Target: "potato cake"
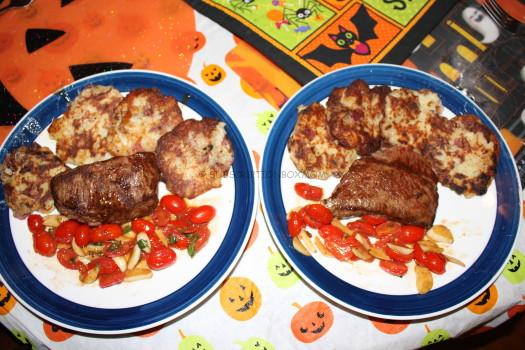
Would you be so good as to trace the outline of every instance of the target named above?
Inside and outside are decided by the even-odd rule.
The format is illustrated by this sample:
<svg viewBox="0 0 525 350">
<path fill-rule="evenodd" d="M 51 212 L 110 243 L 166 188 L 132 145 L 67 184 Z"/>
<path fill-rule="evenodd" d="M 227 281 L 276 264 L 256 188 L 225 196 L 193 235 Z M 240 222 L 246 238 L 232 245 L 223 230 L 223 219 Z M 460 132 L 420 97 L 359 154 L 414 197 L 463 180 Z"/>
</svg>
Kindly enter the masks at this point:
<svg viewBox="0 0 525 350">
<path fill-rule="evenodd" d="M 176 125 L 182 121 L 182 115 L 176 99 L 170 96 L 163 95 L 159 89 L 144 89 L 134 89 L 117 105 L 114 116 L 114 124 L 111 130 L 108 142 L 108 149 L 111 154 L 115 156 L 124 156 L 133 154 L 139 152 L 154 152 L 159 138 L 167 132 L 173 129 Z"/>
<path fill-rule="evenodd" d="M 161 172 L 161 176 L 170 192 L 185 198 L 193 198 L 211 189 L 220 187 L 222 177 L 226 176 L 234 160 L 234 155 L 231 143 L 227 136 L 224 123 L 214 119 L 205 118 L 201 120 L 188 119 L 181 122 L 171 131 L 163 135 L 158 141 L 156 149 L 157 161 Z"/>
<path fill-rule="evenodd" d="M 292 162 L 295 164 L 296 168 L 310 178 L 325 179 L 331 176 L 340 177 L 345 173 L 356 158 L 357 154 L 355 150 L 346 148 L 338 144 L 337 140 L 333 138 L 329 131 L 327 121 L 327 111 L 323 106 L 318 103 L 313 104 L 300 110 L 294 130 L 288 141 L 288 148 Z"/>
<path fill-rule="evenodd" d="M 51 178 L 67 169 L 63 162 L 47 147 L 43 147 L 36 143 L 27 146 L 22 146 L 8 153 L 0 167 L 0 179 L 3 184 L 3 188 L 6 202 L 13 212 L 13 214 L 16 218 L 23 219 L 34 211 L 39 211 L 45 213 L 52 211 L 54 209 L 53 200 L 50 189 Z"/>
<path fill-rule="evenodd" d="M 122 99 L 120 92 L 116 89 L 110 86 L 91 85 L 85 88 L 80 93 L 71 103 L 62 117 L 55 119 L 50 126 L 48 130 L 50 137 L 57 141 L 56 150 L 58 157 L 67 163 L 78 165 L 85 164 L 105 159 L 109 156 L 107 145 L 109 133 L 113 123 L 113 117 L 114 111 L 117 105 Z"/>
<path fill-rule="evenodd" d="M 372 153 L 380 147 L 382 139 L 380 125 L 384 117 L 384 108 L 386 95 L 390 92 L 389 86 L 377 86 L 370 89 L 368 85 L 362 80 L 356 80 L 350 85 L 344 88 L 337 88 L 333 90 L 329 97 L 327 102 L 328 114 L 328 123 L 331 134 L 342 145 L 349 148 L 355 148 L 359 155 L 366 155 Z"/>
</svg>

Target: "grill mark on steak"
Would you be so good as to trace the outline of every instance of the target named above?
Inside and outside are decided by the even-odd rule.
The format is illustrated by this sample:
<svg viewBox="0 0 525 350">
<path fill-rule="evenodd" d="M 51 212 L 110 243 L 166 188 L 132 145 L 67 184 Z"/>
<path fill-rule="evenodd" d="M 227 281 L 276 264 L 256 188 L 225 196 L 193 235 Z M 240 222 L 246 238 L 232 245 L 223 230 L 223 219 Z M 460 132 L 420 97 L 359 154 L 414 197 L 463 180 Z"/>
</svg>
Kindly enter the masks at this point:
<svg viewBox="0 0 525 350">
<path fill-rule="evenodd" d="M 54 177 L 51 181 L 51 190 L 57 210 L 63 215 L 90 225 L 98 225 L 104 223 L 123 223 L 133 219 L 151 214 L 158 204 L 158 195 L 157 190 L 160 174 L 154 153 L 143 152 L 125 157 L 115 157 L 108 160 L 81 166 L 64 172 Z"/>
<path fill-rule="evenodd" d="M 438 203 L 437 181 L 436 177 L 427 161 L 418 154 L 404 147 L 392 147 L 392 148 L 380 151 L 376 154 L 356 160 L 334 190 L 330 198 L 323 200 L 323 204 L 338 218 L 344 218 L 369 214 L 384 215 L 391 219 L 407 224 L 430 227 L 434 220 Z"/>
</svg>

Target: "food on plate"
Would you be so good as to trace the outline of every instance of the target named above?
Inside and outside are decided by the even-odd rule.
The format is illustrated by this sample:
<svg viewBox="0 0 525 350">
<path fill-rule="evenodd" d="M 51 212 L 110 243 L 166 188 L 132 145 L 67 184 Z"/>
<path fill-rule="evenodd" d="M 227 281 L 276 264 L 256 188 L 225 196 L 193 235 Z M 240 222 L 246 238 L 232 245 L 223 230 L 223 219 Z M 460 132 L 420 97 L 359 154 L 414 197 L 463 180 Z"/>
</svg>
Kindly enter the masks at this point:
<svg viewBox="0 0 525 350">
<path fill-rule="evenodd" d="M 125 157 L 115 157 L 107 160 L 81 166 L 60 173 L 51 180 L 51 191 L 57 210 L 66 217 L 91 225 L 98 225 L 104 223 L 112 223 L 119 224 L 135 218 L 151 214 L 158 203 L 157 189 L 160 178 L 160 173 L 156 163 L 155 153 L 143 152 Z"/>
<path fill-rule="evenodd" d="M 385 98 L 390 93 L 390 88 L 386 86 L 377 86 L 371 89 L 363 80 L 356 80 L 350 86 L 343 88 L 337 88 L 332 91 L 327 101 L 328 115 L 328 124 L 330 132 L 335 139 L 342 145 L 349 148 L 356 149 L 359 155 L 366 155 L 371 153 L 379 148 L 381 144 L 381 124 L 384 118 L 385 104 Z"/>
<path fill-rule="evenodd" d="M 302 254 L 310 256 L 319 252 L 324 256 L 334 258 L 344 262 L 363 261 L 369 263 L 377 261 L 379 268 L 392 275 L 402 277 L 408 272 L 410 265 L 414 265 L 416 280 L 416 288 L 421 295 L 430 291 L 433 285 L 433 274 L 442 274 L 446 272 L 447 261 L 465 267 L 461 261 L 444 253 L 445 249 L 454 241 L 451 231 L 445 225 L 436 225 L 428 229 L 420 226 L 412 225 L 405 225 L 381 215 L 364 215 L 345 224 L 330 215 L 330 211 L 321 204 L 315 203 L 291 211 L 288 215 L 288 232 L 292 239 L 293 247 Z"/>
<path fill-rule="evenodd" d="M 395 147 L 385 151 L 381 151 L 376 155 L 361 158 L 355 161 L 336 187 L 329 198 L 323 200 L 322 202 L 337 218 L 345 218 L 369 214 L 386 216 L 391 219 L 406 224 L 428 227 L 432 225 L 436 213 L 438 202 L 437 181 L 428 162 L 420 155 L 406 147 Z"/>
<path fill-rule="evenodd" d="M 167 132 L 173 129 L 176 125 L 182 121 L 182 114 L 177 101 L 174 97 L 163 95 L 159 89 L 145 89 L 142 88 L 133 90 L 117 105 L 114 113 L 113 122 L 108 141 L 108 151 L 115 156 L 124 156 L 140 152 L 154 152 L 159 138 Z"/>
<path fill-rule="evenodd" d="M 331 176 L 340 177 L 345 173 L 351 164 L 356 159 L 357 155 L 355 150 L 344 147 L 337 142 L 330 133 L 328 126 L 328 113 L 324 106 L 318 103 L 314 103 L 311 105 L 300 109 L 294 130 L 288 141 L 288 148 L 291 159 L 297 169 L 310 178 L 325 179 Z"/>
<path fill-rule="evenodd" d="M 211 189 L 220 187 L 222 178 L 227 175 L 234 159 L 233 149 L 225 129 L 225 124 L 214 119 L 205 118 L 201 120 L 187 119 L 180 123 L 171 131 L 163 135 L 158 141 L 156 155 L 162 178 L 165 182 L 169 191 L 182 197 L 191 199 Z"/>
<path fill-rule="evenodd" d="M 431 159 L 433 169 L 441 183 L 458 193 L 469 197 L 486 193 L 487 189 L 496 173 L 496 169 L 499 155 L 499 144 L 495 135 L 474 115 L 462 115 L 449 119 L 442 118 L 435 122 L 432 135 L 427 139 L 427 143 L 423 149 L 422 153 Z"/>
<path fill-rule="evenodd" d="M 36 143 L 29 145 L 24 145 L 7 153 L 3 162 L 0 166 L 0 179 L 3 185 L 4 194 L 7 204 L 13 210 L 13 215 L 17 218 L 23 219 L 34 211 L 49 212 L 53 210 L 53 200 L 50 189 L 50 182 L 52 177 L 68 169 L 61 160 L 47 147 L 43 147 Z"/>
<path fill-rule="evenodd" d="M 76 165 L 80 165 L 102 160 L 108 157 L 108 138 L 113 122 L 113 112 L 122 99 L 121 93 L 116 89 L 110 86 L 91 85 L 85 88 L 80 93 L 69 105 L 63 116 L 54 120 L 48 129 L 50 137 L 56 141 L 56 154 L 62 161 Z"/>
<path fill-rule="evenodd" d="M 496 135 L 474 115 L 461 115 L 448 119 L 442 116 L 443 108 L 440 98 L 436 93 L 426 89 L 414 90 L 405 88 L 391 89 L 386 86 L 377 86 L 370 88 L 363 80 L 356 80 L 346 87 L 333 89 L 327 100 L 327 110 L 317 102 L 307 107 L 300 107 L 296 124 L 288 145 L 291 160 L 300 171 L 310 178 L 326 179 L 331 176 L 340 177 L 348 168 L 356 157 L 345 156 L 351 154 L 365 156 L 381 148 L 392 146 L 401 146 L 408 147 L 428 159 L 441 184 L 466 197 L 485 194 L 495 174 L 499 155 L 499 144 Z"/>
<path fill-rule="evenodd" d="M 121 225 L 108 223 L 92 227 L 72 219 L 56 215 L 45 217 L 32 213 L 27 220 L 28 227 L 33 236 L 34 249 L 37 254 L 50 257 L 56 255 L 58 261 L 65 268 L 79 271 L 79 280 L 84 284 L 90 284 L 98 281 L 100 287 L 104 288 L 125 282 L 132 282 L 153 277 L 153 271 L 167 268 L 176 262 L 177 254 L 174 250 L 185 250 L 191 258 L 206 245 L 210 234 L 208 226 L 215 216 L 215 208 L 209 205 L 194 207 L 187 204 L 184 199 L 169 193 L 163 197 L 151 216 L 136 218 Z"/>
<path fill-rule="evenodd" d="M 439 118 L 443 110 L 439 96 L 435 93 L 427 89 L 415 90 L 403 88 L 393 90 L 386 96 L 384 120 L 381 123 L 381 134 L 385 143 L 392 145 L 407 145 L 417 150 L 421 150 L 426 141 L 433 132 L 432 122 L 434 118 Z"/>
</svg>

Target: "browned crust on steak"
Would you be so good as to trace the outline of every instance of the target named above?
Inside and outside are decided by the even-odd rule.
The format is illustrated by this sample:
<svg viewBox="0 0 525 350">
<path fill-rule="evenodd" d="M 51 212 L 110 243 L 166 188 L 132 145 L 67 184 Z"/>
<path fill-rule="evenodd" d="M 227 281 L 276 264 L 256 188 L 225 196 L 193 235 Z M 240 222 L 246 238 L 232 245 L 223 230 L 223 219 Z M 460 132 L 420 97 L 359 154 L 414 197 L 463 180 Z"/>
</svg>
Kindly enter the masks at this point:
<svg viewBox="0 0 525 350">
<path fill-rule="evenodd" d="M 39 211 L 45 213 L 52 211 L 54 209 L 53 200 L 50 189 L 50 184 L 51 178 L 67 169 L 63 162 L 46 147 L 41 146 L 35 142 L 28 146 L 22 146 L 9 152 L 0 166 L 0 179 L 3 184 L 3 188 L 6 202 L 13 212 L 14 217 L 22 219 L 29 215 L 32 211 Z"/>
<path fill-rule="evenodd" d="M 211 189 L 220 187 L 222 178 L 227 175 L 234 159 L 233 149 L 230 141 L 227 136 L 224 123 L 214 119 L 206 118 L 200 120 L 188 119 L 180 123 L 171 131 L 162 136 L 157 143 L 156 153 L 159 167 L 163 178 L 169 191 L 185 198 L 193 198 Z"/>
<path fill-rule="evenodd" d="M 154 153 L 144 152 L 125 157 L 115 157 L 111 159 L 77 167 L 57 175 L 51 181 L 51 189 L 57 210 L 63 215 L 91 225 L 98 225 L 104 223 L 124 223 L 136 218 L 151 214 L 158 204 L 158 198 L 157 189 L 160 176 Z"/>
</svg>

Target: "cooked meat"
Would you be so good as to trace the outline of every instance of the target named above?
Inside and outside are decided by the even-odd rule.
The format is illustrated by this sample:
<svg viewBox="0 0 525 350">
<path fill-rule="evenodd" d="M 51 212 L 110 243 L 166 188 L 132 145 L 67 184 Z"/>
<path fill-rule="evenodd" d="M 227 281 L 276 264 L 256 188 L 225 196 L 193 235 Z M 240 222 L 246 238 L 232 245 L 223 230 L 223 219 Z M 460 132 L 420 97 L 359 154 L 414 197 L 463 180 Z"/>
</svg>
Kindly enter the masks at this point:
<svg viewBox="0 0 525 350">
<path fill-rule="evenodd" d="M 121 101 L 122 97 L 119 91 L 112 87 L 108 86 L 99 86 L 95 85 L 86 87 L 71 103 L 62 117 L 55 119 L 48 129 L 49 134 L 51 138 L 57 141 L 56 152 L 59 158 L 65 162 L 77 165 L 81 165 L 105 159 L 109 156 L 107 145 L 109 133 L 113 123 L 113 114 L 117 104 Z"/>
<path fill-rule="evenodd" d="M 438 201 L 437 183 L 434 179 L 429 165 L 424 158 L 416 153 L 405 148 L 398 148 L 356 160 L 334 190 L 330 198 L 323 200 L 324 204 L 330 209 L 335 216 L 341 218 L 371 214 L 386 215 L 389 219 L 398 221 L 402 223 L 428 227 L 432 225 L 436 212 Z"/>
<path fill-rule="evenodd" d="M 222 178 L 227 175 L 234 160 L 233 148 L 225 130 L 225 124 L 214 119 L 205 118 L 199 121 L 192 119 L 185 120 L 177 125 L 173 130 L 163 135 L 158 141 L 156 152 L 159 167 L 163 178 L 169 191 L 182 197 L 193 198 L 211 189 L 220 187 Z"/>
<path fill-rule="evenodd" d="M 385 144 L 396 145 L 407 145 L 419 150 L 424 146 L 424 142 L 432 133 L 432 120 L 439 117 L 442 110 L 441 102 L 437 94 L 428 90 L 412 90 L 403 88 L 391 91 L 386 97 L 385 106 L 385 116 L 381 125 L 381 135 Z"/>
<path fill-rule="evenodd" d="M 298 170 L 310 178 L 325 179 L 331 176 L 340 177 L 345 173 L 357 156 L 356 151 L 339 145 L 329 132 L 327 122 L 327 111 L 321 104 L 315 103 L 299 111 L 297 121 L 293 132 L 288 141 L 288 148 L 292 162 L 294 163 Z"/>
<path fill-rule="evenodd" d="M 496 172 L 496 168 L 499 156 L 499 144 L 495 134 L 474 115 L 463 115 L 454 117 L 450 120 L 443 118 L 435 121 L 433 125 L 433 132 L 422 151 L 424 155 L 430 158 L 434 172 L 436 173 L 440 183 L 467 197 L 485 194 Z"/>
<path fill-rule="evenodd" d="M 148 153 L 144 152 L 125 157 L 116 157 L 103 161 L 77 167 L 57 175 L 51 181 L 51 189 L 56 208 L 62 214 L 70 218 L 92 225 L 97 225 L 103 223 L 123 223 L 139 217 L 151 214 L 158 204 L 158 198 L 157 189 L 160 176 L 154 153 Z"/>
<path fill-rule="evenodd" d="M 46 147 L 43 147 L 36 143 L 34 143 L 29 146 L 22 146 L 7 153 L 3 162 L 0 166 L 0 179 L 3 184 L 3 188 L 6 202 L 13 212 L 14 217 L 22 219 L 34 211 L 39 211 L 45 213 L 52 211 L 54 209 L 52 196 L 50 190 L 50 184 L 51 178 L 67 169 L 63 162 Z"/>
<path fill-rule="evenodd" d="M 363 80 L 357 80 L 347 87 L 334 89 L 330 95 L 327 102 L 328 114 L 329 119 L 328 123 L 331 134 L 340 144 L 346 147 L 356 149 L 359 155 L 366 155 L 371 153 L 379 148 L 381 144 L 381 132 L 380 125 L 384 117 L 384 113 L 385 99 L 391 89 L 386 86 L 377 86 L 371 89 L 368 86 Z"/>
<path fill-rule="evenodd" d="M 176 125 L 182 121 L 182 115 L 176 99 L 170 96 L 165 96 L 157 89 L 137 89 L 132 91 L 117 105 L 114 116 L 114 124 L 111 130 L 108 145 L 109 152 L 113 155 L 118 156 L 130 155 L 139 152 L 154 152 L 159 138 L 167 132 L 172 130 Z"/>
</svg>

